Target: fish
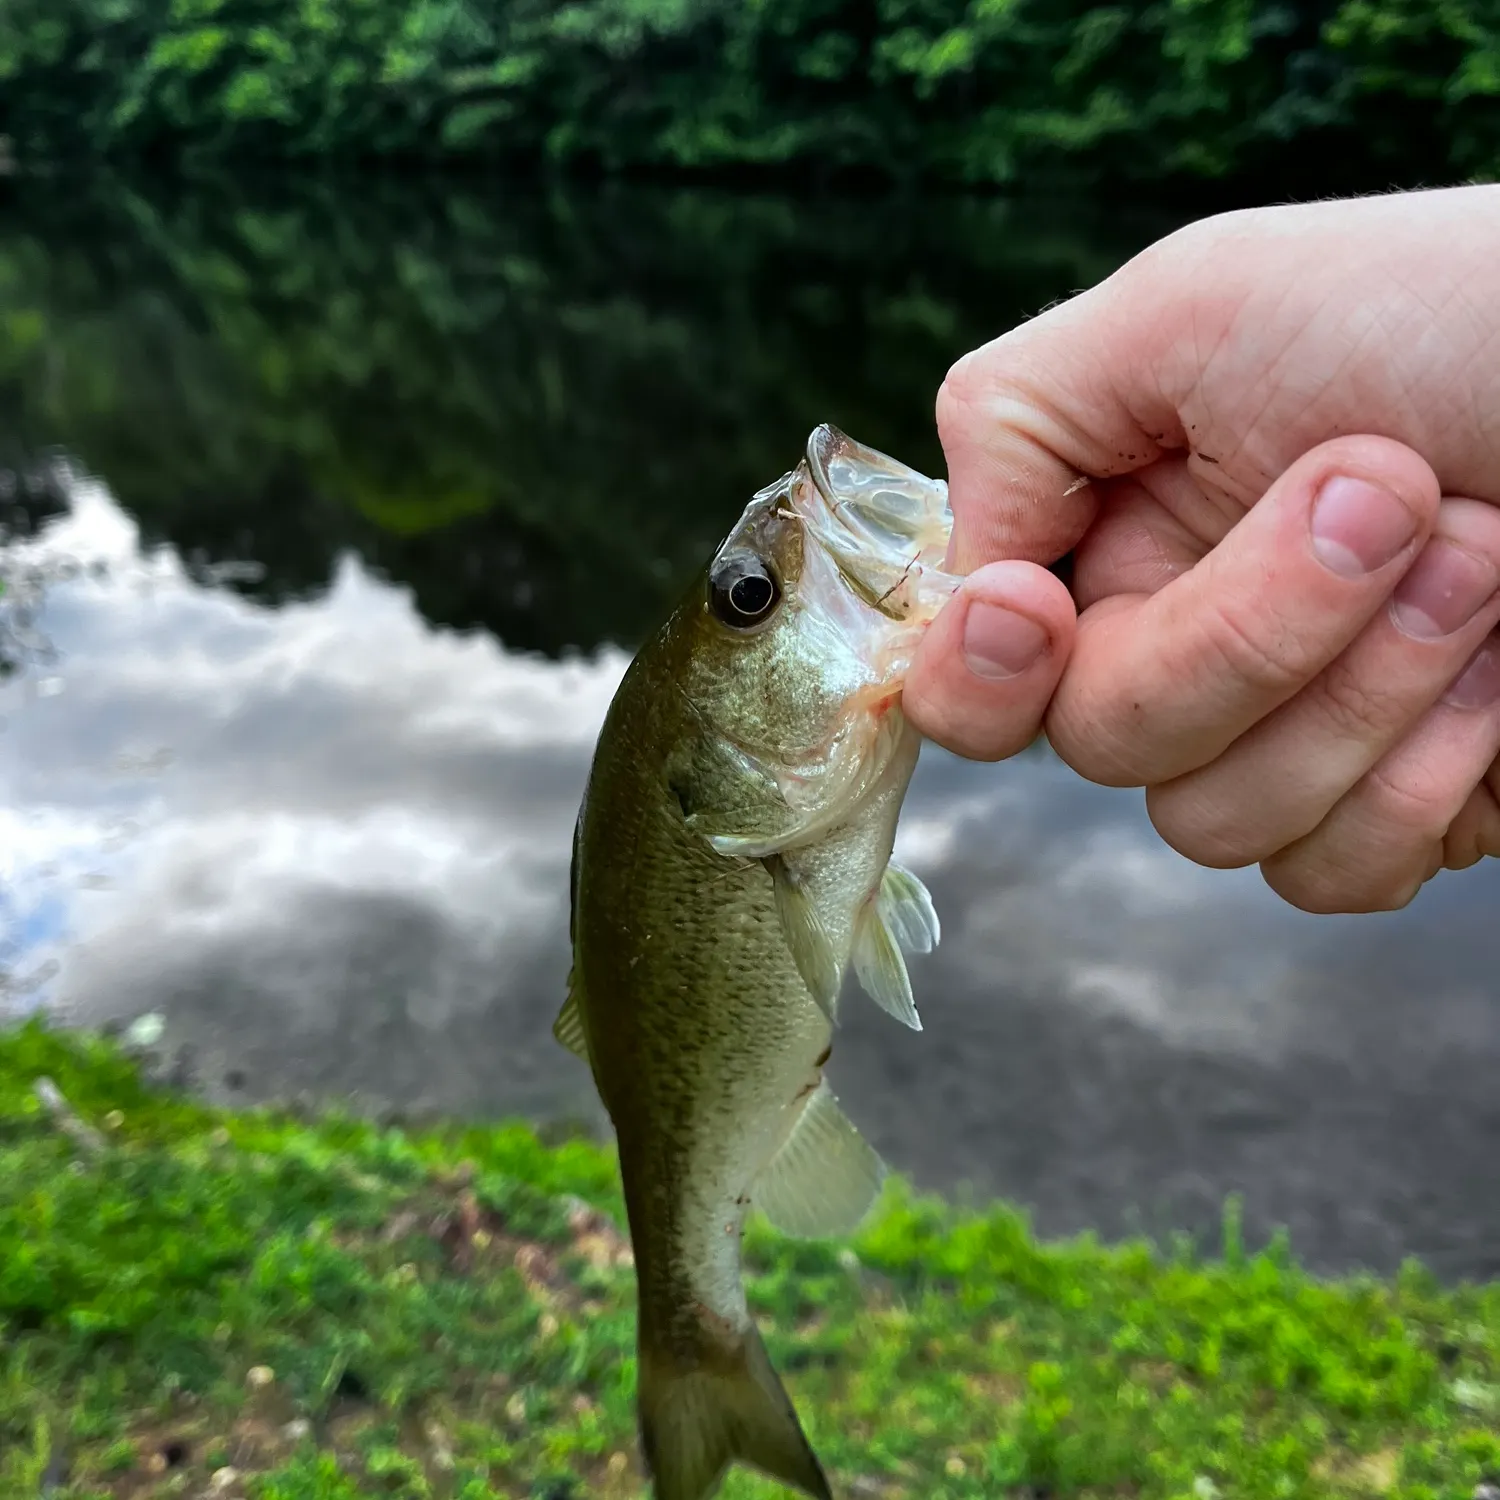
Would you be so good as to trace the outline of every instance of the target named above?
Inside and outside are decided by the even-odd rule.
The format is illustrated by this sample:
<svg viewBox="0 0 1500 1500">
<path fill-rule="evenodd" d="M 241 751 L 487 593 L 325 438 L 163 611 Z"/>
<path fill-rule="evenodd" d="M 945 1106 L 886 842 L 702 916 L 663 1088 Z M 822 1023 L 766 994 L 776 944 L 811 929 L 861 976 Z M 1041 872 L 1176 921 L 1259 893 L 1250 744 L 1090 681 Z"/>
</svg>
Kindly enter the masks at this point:
<svg viewBox="0 0 1500 1500">
<path fill-rule="evenodd" d="M 598 737 L 573 836 L 570 923 L 573 963 L 553 1035 L 587 1063 L 614 1128 L 637 1279 L 637 1405 L 641 1452 L 657 1500 L 705 1500 L 739 1462 L 817 1500 L 831 1500 L 830 1485 L 748 1311 L 740 1264 L 741 1232 L 752 1205 L 788 1235 L 828 1238 L 854 1229 L 877 1198 L 887 1168 L 840 1107 L 824 1076 L 847 972 L 887 1012 L 913 1030 L 921 1027 L 903 952 L 931 952 L 941 924 L 921 880 L 891 858 L 896 827 L 922 739 L 901 713 L 901 686 L 923 631 L 960 582 L 943 568 L 952 521 L 946 486 L 824 424 L 813 430 L 796 467 L 755 494 L 697 581 L 625 670 Z"/>
</svg>

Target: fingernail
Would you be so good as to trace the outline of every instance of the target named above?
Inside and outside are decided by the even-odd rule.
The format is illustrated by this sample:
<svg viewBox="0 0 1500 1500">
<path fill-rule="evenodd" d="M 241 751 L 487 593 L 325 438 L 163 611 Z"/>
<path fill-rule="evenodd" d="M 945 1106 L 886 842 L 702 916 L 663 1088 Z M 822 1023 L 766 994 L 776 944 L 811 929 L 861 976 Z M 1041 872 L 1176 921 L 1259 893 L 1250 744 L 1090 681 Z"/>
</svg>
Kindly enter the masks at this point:
<svg viewBox="0 0 1500 1500">
<path fill-rule="evenodd" d="M 1462 672 L 1444 695 L 1444 702 L 1460 709 L 1475 709 L 1490 706 L 1500 698 L 1500 643 L 1493 634 L 1478 648 Z"/>
<path fill-rule="evenodd" d="M 1037 661 L 1048 643 L 1048 632 L 1033 620 L 1000 606 L 981 600 L 975 600 L 969 604 L 964 630 L 964 649 L 968 667 L 978 676 L 994 680 L 1006 679 L 1020 674 Z"/>
<path fill-rule="evenodd" d="M 1442 541 L 1430 541 L 1396 588 L 1391 608 L 1394 622 L 1406 635 L 1419 639 L 1437 639 L 1458 630 L 1493 596 L 1498 582 L 1493 566 L 1461 548 Z"/>
<path fill-rule="evenodd" d="M 1347 578 L 1358 578 L 1378 569 L 1400 554 L 1417 530 L 1417 517 L 1389 490 L 1366 479 L 1336 475 L 1324 483 L 1315 500 L 1311 518 L 1313 549 L 1321 561 L 1332 571 Z"/>
</svg>

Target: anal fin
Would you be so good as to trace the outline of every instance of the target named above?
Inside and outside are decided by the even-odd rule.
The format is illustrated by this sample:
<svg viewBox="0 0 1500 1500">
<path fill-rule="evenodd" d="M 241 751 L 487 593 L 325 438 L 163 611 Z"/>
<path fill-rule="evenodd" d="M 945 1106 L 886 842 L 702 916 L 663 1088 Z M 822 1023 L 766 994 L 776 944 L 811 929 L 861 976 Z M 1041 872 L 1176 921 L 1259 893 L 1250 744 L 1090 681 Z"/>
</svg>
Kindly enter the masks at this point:
<svg viewBox="0 0 1500 1500">
<path fill-rule="evenodd" d="M 859 1224 L 877 1196 L 887 1171 L 878 1153 L 864 1139 L 839 1106 L 825 1079 L 820 1079 L 803 1103 L 782 1146 L 756 1179 L 750 1194 L 752 1202 L 784 1233 L 807 1238 L 829 1237 L 849 1232 Z"/>
</svg>

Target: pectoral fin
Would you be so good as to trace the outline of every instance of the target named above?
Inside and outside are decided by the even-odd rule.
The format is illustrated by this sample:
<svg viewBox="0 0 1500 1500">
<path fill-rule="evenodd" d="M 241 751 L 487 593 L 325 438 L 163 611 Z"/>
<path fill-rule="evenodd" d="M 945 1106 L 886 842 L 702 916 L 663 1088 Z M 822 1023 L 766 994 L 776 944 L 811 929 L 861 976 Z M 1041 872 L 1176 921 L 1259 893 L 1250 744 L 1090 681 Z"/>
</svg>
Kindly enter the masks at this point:
<svg viewBox="0 0 1500 1500">
<path fill-rule="evenodd" d="M 936 948 L 942 929 L 930 895 L 920 878 L 893 860 L 887 863 L 877 898 L 877 905 L 881 915 L 899 945 L 908 951 L 927 953 Z"/>
<path fill-rule="evenodd" d="M 884 1163 L 840 1108 L 826 1081 L 821 1079 L 807 1098 L 780 1149 L 758 1176 L 751 1190 L 751 1200 L 782 1232 L 801 1237 L 825 1237 L 845 1233 L 855 1228 L 874 1202 L 886 1173 Z"/>
<path fill-rule="evenodd" d="M 875 897 L 867 902 L 856 918 L 852 961 L 861 985 L 882 1009 L 915 1031 L 922 1030 L 901 948 L 921 953 L 930 952 L 940 937 L 940 925 L 929 892 L 915 875 L 893 861 L 888 864 Z"/>
<path fill-rule="evenodd" d="M 863 988 L 882 1009 L 914 1031 L 923 1029 L 915 1007 L 909 976 L 899 947 L 876 899 L 865 903 L 856 920 L 852 958 L 855 971 Z"/>
<path fill-rule="evenodd" d="M 772 855 L 763 861 L 774 882 L 776 909 L 793 959 L 814 1000 L 830 1022 L 834 1023 L 841 976 L 838 961 L 826 929 L 805 887 L 794 868 L 779 856 Z"/>
</svg>

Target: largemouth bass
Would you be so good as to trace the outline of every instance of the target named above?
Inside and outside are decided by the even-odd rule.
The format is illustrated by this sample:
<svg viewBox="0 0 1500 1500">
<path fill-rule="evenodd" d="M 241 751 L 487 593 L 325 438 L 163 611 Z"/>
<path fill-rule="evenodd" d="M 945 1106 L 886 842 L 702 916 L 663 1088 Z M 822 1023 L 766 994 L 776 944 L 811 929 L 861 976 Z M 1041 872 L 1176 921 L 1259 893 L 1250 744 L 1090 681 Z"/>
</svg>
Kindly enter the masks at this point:
<svg viewBox="0 0 1500 1500">
<path fill-rule="evenodd" d="M 752 1203 L 788 1234 L 825 1237 L 855 1228 L 878 1194 L 885 1167 L 837 1105 L 823 1076 L 846 969 L 888 1013 L 920 1030 L 902 950 L 930 951 L 940 927 L 925 887 L 890 858 L 899 814 L 921 742 L 900 711 L 901 688 L 915 642 L 959 581 L 941 570 L 952 521 L 945 486 L 820 425 L 796 468 L 754 496 L 698 583 L 626 670 L 600 734 L 573 842 L 570 993 L 553 1031 L 587 1062 L 615 1129 L 638 1280 L 638 1406 L 642 1451 L 659 1500 L 703 1500 L 737 1460 L 821 1500 L 832 1492 L 749 1314 L 741 1281 L 740 1230 Z"/>
</svg>

